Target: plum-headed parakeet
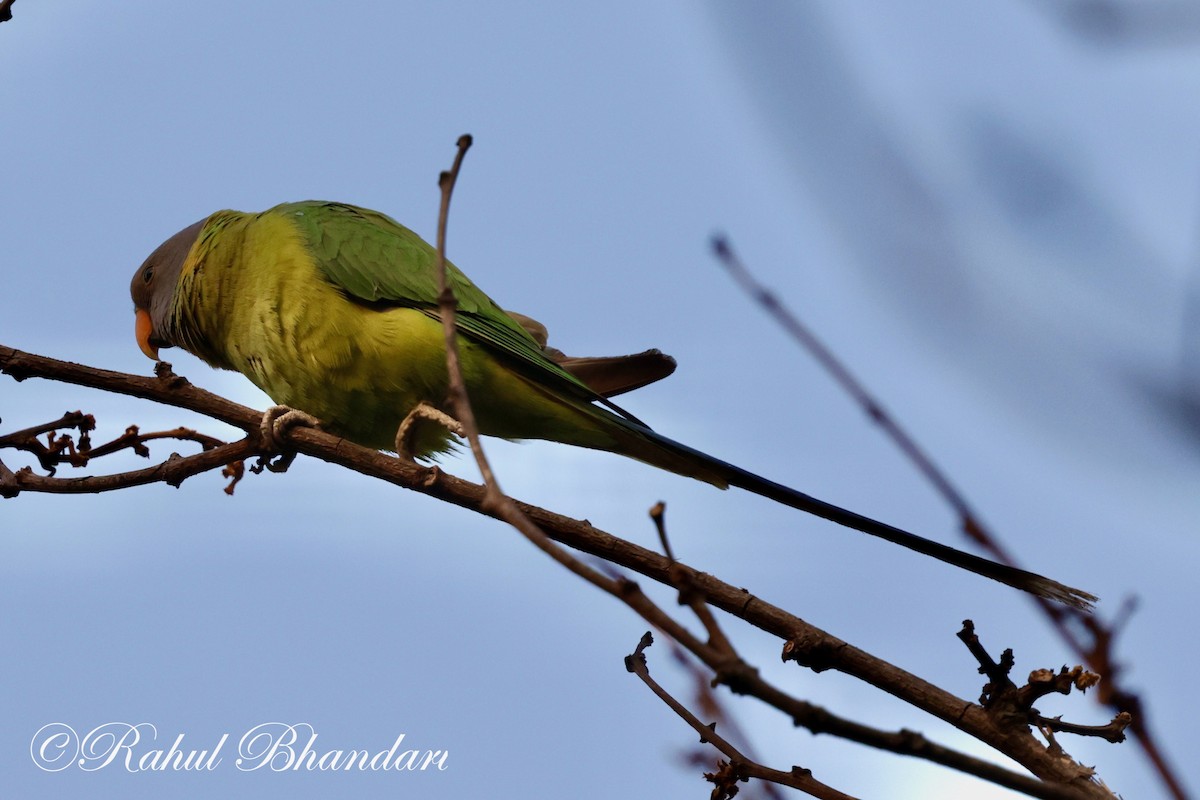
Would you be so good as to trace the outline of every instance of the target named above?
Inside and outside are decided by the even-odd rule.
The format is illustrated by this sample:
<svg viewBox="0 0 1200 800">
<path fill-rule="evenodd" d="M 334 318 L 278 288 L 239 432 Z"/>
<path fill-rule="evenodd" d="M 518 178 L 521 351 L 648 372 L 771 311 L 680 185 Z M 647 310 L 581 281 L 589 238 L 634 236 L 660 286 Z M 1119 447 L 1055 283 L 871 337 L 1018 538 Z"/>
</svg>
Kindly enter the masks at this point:
<svg viewBox="0 0 1200 800">
<path fill-rule="evenodd" d="M 380 212 L 338 203 L 310 201 L 280 205 L 258 214 L 221 210 L 177 233 L 157 248 L 136 272 L 131 283 L 139 345 L 150 358 L 157 358 L 159 347 L 180 346 L 215 367 L 240 371 L 278 403 L 314 415 L 325 429 L 372 448 L 392 449 L 401 423 L 420 405 L 450 414 L 445 346 L 438 306 L 437 252 L 417 235 Z M 606 359 L 571 359 L 546 346 L 545 329 L 530 319 L 504 311 L 449 262 L 448 279 L 456 297 L 462 371 L 481 434 L 514 439 L 544 439 L 617 453 L 724 488 L 732 484 L 1027 591 L 1073 605 L 1086 606 L 1095 597 L 1032 573 L 988 561 L 832 505 L 763 478 L 661 436 L 606 398 L 664 377 L 674 369 L 674 361 L 657 351 Z M 410 430 L 411 453 L 423 458 L 447 450 L 454 438 L 445 425 L 422 418 Z"/>
</svg>

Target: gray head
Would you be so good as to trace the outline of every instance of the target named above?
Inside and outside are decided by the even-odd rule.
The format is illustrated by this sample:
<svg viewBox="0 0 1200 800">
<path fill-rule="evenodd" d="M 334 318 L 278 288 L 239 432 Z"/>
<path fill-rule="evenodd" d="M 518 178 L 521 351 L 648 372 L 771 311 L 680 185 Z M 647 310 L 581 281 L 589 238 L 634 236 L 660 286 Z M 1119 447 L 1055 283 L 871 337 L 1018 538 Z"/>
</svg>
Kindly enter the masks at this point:
<svg viewBox="0 0 1200 800">
<path fill-rule="evenodd" d="M 159 347 L 169 347 L 175 344 L 166 337 L 167 321 L 175 289 L 185 260 L 207 219 L 207 217 L 185 228 L 169 238 L 152 253 L 138 269 L 132 279 L 130 289 L 136 312 L 136 334 L 139 346 L 148 357 L 157 360 Z"/>
</svg>

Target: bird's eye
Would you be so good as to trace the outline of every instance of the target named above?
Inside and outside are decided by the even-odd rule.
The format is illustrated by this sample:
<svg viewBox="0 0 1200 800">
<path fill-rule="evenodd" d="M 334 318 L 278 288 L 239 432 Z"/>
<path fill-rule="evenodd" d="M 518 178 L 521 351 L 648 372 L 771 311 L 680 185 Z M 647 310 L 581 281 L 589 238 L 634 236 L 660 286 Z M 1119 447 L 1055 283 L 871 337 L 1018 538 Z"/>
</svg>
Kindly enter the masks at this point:
<svg viewBox="0 0 1200 800">
<path fill-rule="evenodd" d="M 148 284 L 152 280 L 153 276 L 153 266 L 148 266 L 143 270 L 142 277 L 144 283 Z"/>
</svg>

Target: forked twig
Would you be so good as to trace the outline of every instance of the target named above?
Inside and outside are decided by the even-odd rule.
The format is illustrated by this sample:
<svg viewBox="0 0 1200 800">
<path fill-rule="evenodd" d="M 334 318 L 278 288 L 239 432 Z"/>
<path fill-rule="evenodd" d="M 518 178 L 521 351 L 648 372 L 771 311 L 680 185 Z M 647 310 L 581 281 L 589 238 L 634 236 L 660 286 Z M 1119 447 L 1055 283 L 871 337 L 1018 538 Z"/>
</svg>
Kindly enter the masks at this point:
<svg viewBox="0 0 1200 800">
<path fill-rule="evenodd" d="M 809 770 L 795 766 L 788 772 L 768 768 L 748 759 L 732 744 L 716 733 L 715 724 L 707 725 L 701 721 L 650 676 L 644 652 L 653 642 L 651 633 L 645 633 L 633 653 L 625 657 L 626 669 L 637 676 L 665 703 L 692 727 L 700 736 L 701 743 L 711 744 L 729 759 L 730 769 L 724 769 L 716 775 L 705 776 L 727 792 L 721 797 L 732 797 L 736 790 L 731 793 L 727 791 L 738 781 L 753 777 L 798 789 L 822 800 L 855 800 L 851 796 L 830 787 L 813 778 Z"/>
</svg>

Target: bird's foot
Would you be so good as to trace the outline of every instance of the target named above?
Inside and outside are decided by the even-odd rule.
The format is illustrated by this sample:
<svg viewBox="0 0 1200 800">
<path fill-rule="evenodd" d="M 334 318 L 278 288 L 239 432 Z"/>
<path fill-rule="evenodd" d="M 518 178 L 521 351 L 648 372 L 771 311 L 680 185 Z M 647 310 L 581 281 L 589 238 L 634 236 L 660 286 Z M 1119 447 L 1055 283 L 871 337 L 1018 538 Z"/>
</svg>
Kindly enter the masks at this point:
<svg viewBox="0 0 1200 800">
<path fill-rule="evenodd" d="M 423 401 L 410 411 L 401 423 L 397 431 L 395 442 L 395 450 L 397 457 L 409 461 L 415 461 L 412 451 L 414 430 L 417 422 L 422 420 L 431 421 L 439 424 L 458 436 L 464 436 L 465 432 L 461 424 L 451 416 Z"/>
<path fill-rule="evenodd" d="M 259 472 L 264 467 L 271 472 L 285 472 L 297 455 L 295 450 L 285 450 L 283 445 L 287 430 L 296 426 L 319 428 L 321 423 L 314 417 L 304 412 L 282 405 L 275 405 L 265 410 L 260 425 L 260 432 L 267 447 L 280 456 L 273 461 L 269 459 L 260 460 Z"/>
<path fill-rule="evenodd" d="M 300 426 L 316 428 L 320 428 L 320 421 L 314 417 L 302 411 L 283 405 L 270 406 L 264 413 L 260 425 L 261 434 L 269 447 L 274 450 L 281 450 L 286 433 L 289 428 Z"/>
</svg>

